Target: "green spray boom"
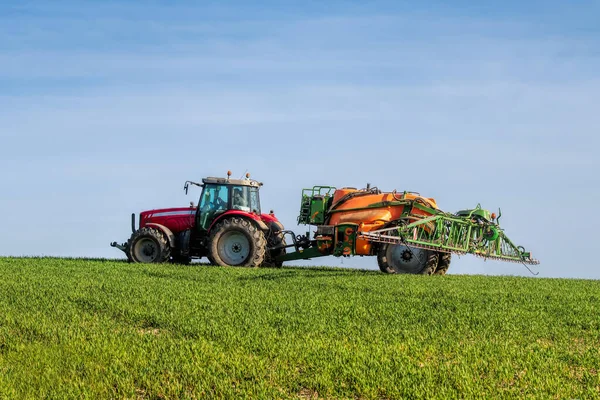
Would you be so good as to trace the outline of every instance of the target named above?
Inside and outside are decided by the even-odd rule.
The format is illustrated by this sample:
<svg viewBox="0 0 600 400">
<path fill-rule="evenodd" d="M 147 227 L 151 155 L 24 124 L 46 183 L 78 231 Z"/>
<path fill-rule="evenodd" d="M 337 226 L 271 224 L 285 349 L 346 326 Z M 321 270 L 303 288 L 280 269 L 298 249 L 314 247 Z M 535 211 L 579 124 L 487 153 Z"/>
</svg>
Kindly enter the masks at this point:
<svg viewBox="0 0 600 400">
<path fill-rule="evenodd" d="M 383 229 L 367 232 L 363 232 L 359 235 L 373 242 L 403 244 L 413 247 L 441 252 L 459 254 L 471 254 L 483 258 L 534 265 L 540 264 L 538 260 L 534 259 L 522 246 L 517 246 L 506 236 L 501 228 L 495 215 L 484 209 L 478 204 L 475 209 L 459 211 L 455 214 L 446 213 L 438 210 L 426 209 L 433 214 L 429 216 L 411 214 L 405 223 Z"/>
</svg>

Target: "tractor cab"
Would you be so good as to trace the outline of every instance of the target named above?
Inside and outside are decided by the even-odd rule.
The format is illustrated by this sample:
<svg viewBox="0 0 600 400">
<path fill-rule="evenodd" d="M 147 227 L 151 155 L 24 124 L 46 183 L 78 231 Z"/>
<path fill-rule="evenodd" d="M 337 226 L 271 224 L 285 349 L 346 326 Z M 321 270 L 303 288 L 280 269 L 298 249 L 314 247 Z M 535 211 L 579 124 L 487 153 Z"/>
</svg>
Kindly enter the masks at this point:
<svg viewBox="0 0 600 400">
<path fill-rule="evenodd" d="M 261 183 L 248 178 L 241 180 L 236 179 L 207 177 L 202 180 L 203 189 L 198 203 L 198 207 L 196 215 L 196 226 L 203 231 L 208 231 L 213 221 L 222 214 L 231 210 L 235 210 L 261 215 L 259 196 L 259 189 Z"/>
</svg>

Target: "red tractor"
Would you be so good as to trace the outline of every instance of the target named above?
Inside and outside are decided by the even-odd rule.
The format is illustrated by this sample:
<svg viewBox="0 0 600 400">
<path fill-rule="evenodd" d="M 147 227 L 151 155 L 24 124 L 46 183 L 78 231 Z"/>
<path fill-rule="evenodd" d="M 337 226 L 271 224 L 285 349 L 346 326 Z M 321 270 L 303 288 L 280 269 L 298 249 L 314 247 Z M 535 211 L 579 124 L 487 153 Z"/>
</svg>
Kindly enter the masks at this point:
<svg viewBox="0 0 600 400">
<path fill-rule="evenodd" d="M 207 257 L 213 265 L 252 266 L 266 265 L 281 266 L 281 262 L 274 259 L 286 253 L 283 235 L 283 226 L 273 214 L 261 214 L 259 195 L 260 182 L 250 179 L 247 173 L 245 179 L 230 179 L 231 171 L 226 178 L 207 177 L 200 183 L 186 181 L 184 188 L 187 193 L 190 184 L 203 187 L 198 206 L 161 209 L 140 212 L 139 227 L 135 228 L 135 214 L 132 214 L 132 235 L 126 243 L 120 244 L 114 242 L 110 245 L 125 252 L 130 261 L 142 263 L 159 263 L 171 260 L 178 263 L 189 263 L 192 258 Z"/>
</svg>

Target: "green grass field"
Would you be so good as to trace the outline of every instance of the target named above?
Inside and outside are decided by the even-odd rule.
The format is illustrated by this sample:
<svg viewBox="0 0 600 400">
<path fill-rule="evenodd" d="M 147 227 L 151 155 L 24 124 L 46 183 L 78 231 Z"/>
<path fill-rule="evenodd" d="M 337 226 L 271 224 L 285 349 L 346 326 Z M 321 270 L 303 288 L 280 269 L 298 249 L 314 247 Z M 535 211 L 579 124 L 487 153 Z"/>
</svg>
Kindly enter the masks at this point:
<svg viewBox="0 0 600 400">
<path fill-rule="evenodd" d="M 392 276 L 370 271 L 317 268 L 254 269 L 167 265 L 136 265 L 117 261 L 19 258 L 0 258 L 0 398 L 372 398 L 600 398 L 600 281 L 473 276 Z"/>
</svg>

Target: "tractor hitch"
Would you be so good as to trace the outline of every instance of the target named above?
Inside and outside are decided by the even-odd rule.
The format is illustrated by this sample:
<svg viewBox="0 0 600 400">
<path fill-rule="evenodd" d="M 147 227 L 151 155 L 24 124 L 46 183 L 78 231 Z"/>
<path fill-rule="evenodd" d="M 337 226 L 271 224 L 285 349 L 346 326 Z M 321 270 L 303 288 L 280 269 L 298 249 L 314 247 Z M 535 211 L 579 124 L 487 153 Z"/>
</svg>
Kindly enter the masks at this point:
<svg viewBox="0 0 600 400">
<path fill-rule="evenodd" d="M 272 249 L 289 248 L 294 247 L 296 251 L 300 251 L 308 248 L 312 246 L 312 242 L 307 235 L 296 235 L 293 231 L 289 230 L 279 231 L 285 237 L 291 237 L 293 244 L 282 246 L 277 246 Z"/>
<path fill-rule="evenodd" d="M 116 242 L 111 242 L 110 245 L 112 247 L 118 248 L 120 250 L 124 252 L 126 252 L 127 248 L 126 243 L 120 244 L 119 244 Z"/>
<path fill-rule="evenodd" d="M 118 244 L 115 240 L 115 242 L 111 242 L 109 246 L 114 247 L 126 253 L 127 255 L 127 243 Z M 133 234 L 136 230 L 136 222 L 135 213 L 131 213 L 131 226 L 132 232 Z"/>
</svg>

